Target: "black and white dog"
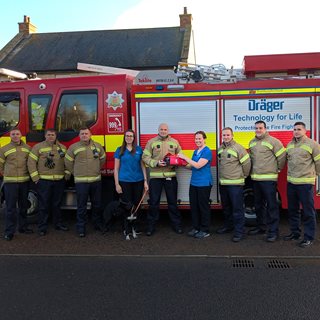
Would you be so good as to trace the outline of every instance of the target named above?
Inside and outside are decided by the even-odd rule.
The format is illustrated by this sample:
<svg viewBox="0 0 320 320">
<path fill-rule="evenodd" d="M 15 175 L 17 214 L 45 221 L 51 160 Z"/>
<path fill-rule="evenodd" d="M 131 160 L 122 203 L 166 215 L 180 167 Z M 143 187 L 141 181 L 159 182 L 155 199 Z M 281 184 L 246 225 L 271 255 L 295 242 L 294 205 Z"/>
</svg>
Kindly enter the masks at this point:
<svg viewBox="0 0 320 320">
<path fill-rule="evenodd" d="M 135 226 L 136 224 L 137 217 L 134 213 L 136 207 L 130 202 L 125 201 L 120 198 L 118 201 L 113 201 L 108 204 L 105 209 L 103 214 L 106 232 L 110 227 L 111 223 L 114 218 L 118 218 L 122 219 L 123 227 L 123 232 L 126 240 L 131 240 L 130 235 L 134 240 L 138 237 Z"/>
</svg>

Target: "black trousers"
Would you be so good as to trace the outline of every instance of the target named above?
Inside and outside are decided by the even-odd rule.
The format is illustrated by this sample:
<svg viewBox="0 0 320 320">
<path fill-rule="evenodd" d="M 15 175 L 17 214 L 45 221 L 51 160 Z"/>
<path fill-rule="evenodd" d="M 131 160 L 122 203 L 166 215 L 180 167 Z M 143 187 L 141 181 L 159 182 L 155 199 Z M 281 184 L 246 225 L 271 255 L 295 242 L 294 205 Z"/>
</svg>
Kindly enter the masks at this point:
<svg viewBox="0 0 320 320">
<path fill-rule="evenodd" d="M 267 229 L 267 233 L 272 236 L 278 234 L 279 222 L 279 209 L 276 195 L 277 191 L 277 182 L 273 181 L 253 181 L 254 198 L 255 210 L 256 208 L 257 222 L 258 226 L 263 230 Z"/>
<path fill-rule="evenodd" d="M 37 190 L 39 202 L 39 212 L 38 227 L 39 231 L 47 231 L 48 225 L 48 221 L 50 210 L 52 213 L 52 217 L 54 226 L 57 226 L 62 223 L 62 218 L 61 209 L 60 209 L 64 191 L 65 185 L 65 180 L 63 179 L 54 181 L 48 180 L 40 179 L 36 186 L 37 186 Z"/>
<path fill-rule="evenodd" d="M 212 186 L 197 187 L 190 184 L 189 193 L 190 203 L 192 220 L 193 228 L 197 230 L 200 230 L 205 232 L 209 232 L 210 220 L 210 202 L 209 204 L 210 194 Z"/>
<path fill-rule="evenodd" d="M 6 202 L 5 223 L 5 234 L 14 234 L 18 225 L 18 229 L 23 229 L 27 228 L 27 218 L 28 200 L 28 196 L 29 182 L 23 182 L 19 183 L 4 183 L 4 190 Z M 18 211 L 17 208 L 17 203 L 18 205 Z"/>
<path fill-rule="evenodd" d="M 173 178 L 154 178 L 150 179 L 149 184 L 149 197 L 150 195 L 149 204 L 149 209 L 147 217 L 148 223 L 148 228 L 152 230 L 159 218 L 159 208 L 162 190 L 164 188 L 166 195 L 168 206 L 168 211 L 171 222 L 174 229 L 181 229 L 181 215 L 178 209 L 177 202 L 177 193 L 178 185 L 177 180 L 174 176 Z"/>
<path fill-rule="evenodd" d="M 224 215 L 224 227 L 230 229 L 234 229 L 234 234 L 241 236 L 244 234 L 244 229 L 245 223 L 243 193 L 243 186 L 239 185 L 220 185 L 220 193 Z"/>
<path fill-rule="evenodd" d="M 304 231 L 304 240 L 312 240 L 315 238 L 316 220 L 316 212 L 314 206 L 314 192 L 313 194 L 314 186 L 309 184 L 296 185 L 288 182 L 287 186 L 288 208 L 289 220 L 290 228 L 292 233 L 299 234 L 301 233 L 301 218 L 303 219 Z M 302 214 L 300 211 L 300 203 L 303 209 Z"/>
<path fill-rule="evenodd" d="M 118 196 L 123 200 L 127 202 L 130 202 L 136 206 L 137 206 L 141 199 L 143 193 L 144 185 L 144 181 L 134 182 L 127 182 L 119 181 L 119 183 L 122 189 L 123 193 Z"/>
<path fill-rule="evenodd" d="M 119 183 L 122 189 L 123 193 L 119 195 L 123 201 L 130 202 L 136 207 L 139 203 L 141 199 L 143 193 L 144 185 L 144 180 L 136 182 L 127 182 L 119 181 Z M 126 235 L 130 234 L 132 232 L 132 228 L 136 229 L 137 227 L 137 219 L 129 221 L 126 215 L 123 218 L 123 227 Z"/>
<path fill-rule="evenodd" d="M 101 181 L 97 181 L 90 183 L 77 183 L 75 184 L 77 195 L 77 222 L 76 227 L 78 232 L 82 233 L 86 231 L 85 227 L 87 222 L 87 203 L 90 196 L 92 216 L 92 221 L 95 227 L 101 226 Z"/>
</svg>

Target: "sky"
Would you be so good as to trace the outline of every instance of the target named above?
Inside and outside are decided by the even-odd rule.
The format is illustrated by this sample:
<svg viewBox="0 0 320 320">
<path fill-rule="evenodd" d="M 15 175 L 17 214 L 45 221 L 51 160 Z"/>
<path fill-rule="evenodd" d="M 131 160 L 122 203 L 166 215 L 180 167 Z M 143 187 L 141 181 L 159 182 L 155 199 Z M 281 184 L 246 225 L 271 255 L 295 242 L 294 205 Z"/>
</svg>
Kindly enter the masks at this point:
<svg viewBox="0 0 320 320">
<path fill-rule="evenodd" d="M 179 25 L 179 14 L 183 14 L 183 8 L 187 6 L 188 12 L 192 14 L 197 64 L 209 65 L 221 63 L 228 67 L 241 68 L 244 56 L 249 55 L 312 52 L 320 52 L 319 35 L 319 16 L 320 0 L 314 0 L 223 0 L 119 0 L 115 1 L 105 0 L 59 0 L 51 1 L 29 0 L 2 0 L 1 6 L 0 35 L 0 49 L 18 33 L 18 22 L 22 22 L 24 15 L 29 16 L 33 24 L 37 26 L 39 33 L 73 31 L 122 29 L 137 28 L 168 27 Z"/>
</svg>

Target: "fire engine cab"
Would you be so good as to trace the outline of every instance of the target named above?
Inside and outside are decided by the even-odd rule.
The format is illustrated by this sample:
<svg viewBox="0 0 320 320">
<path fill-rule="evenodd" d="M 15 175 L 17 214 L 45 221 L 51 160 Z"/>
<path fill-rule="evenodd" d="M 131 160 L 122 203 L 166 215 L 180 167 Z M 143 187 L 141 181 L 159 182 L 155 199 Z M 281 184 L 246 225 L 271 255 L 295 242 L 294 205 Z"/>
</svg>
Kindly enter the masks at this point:
<svg viewBox="0 0 320 320">
<path fill-rule="evenodd" d="M 10 78 L 14 77 L 15 81 L 0 82 L 0 147 L 10 142 L 9 132 L 15 126 L 21 130 L 24 141 L 31 145 L 35 144 L 44 140 L 44 129 L 49 128 L 55 128 L 58 132 L 58 140 L 67 146 L 79 140 L 78 136 L 80 127 L 90 127 L 93 139 L 105 147 L 107 158 L 106 164 L 102 171 L 104 188 L 103 200 L 106 202 L 111 200 L 113 196 L 113 153 L 117 146 L 121 144 L 124 130 L 129 127 L 129 90 L 133 79 L 126 75 L 96 76 L 50 79 L 22 80 L 16 80 L 17 74 L 0 68 L 0 73 L 5 74 L 9 73 Z M 70 184 L 65 193 L 64 208 L 76 208 L 74 188 Z M 31 188 L 29 195 L 30 208 L 28 214 L 33 215 L 37 210 L 37 197 L 35 188 Z"/>
<path fill-rule="evenodd" d="M 114 197 L 113 176 L 113 153 L 122 142 L 124 131 L 128 128 L 135 129 L 139 143 L 143 148 L 149 139 L 157 134 L 158 125 L 163 122 L 168 123 L 170 134 L 180 142 L 184 153 L 190 156 L 195 147 L 194 142 L 194 133 L 200 129 L 207 133 L 207 145 L 212 151 L 213 156 L 212 169 L 214 180 L 210 201 L 213 208 L 220 208 L 220 200 L 217 175 L 216 151 L 222 141 L 220 133 L 222 128 L 227 126 L 233 128 L 235 140 L 247 148 L 249 142 L 254 136 L 254 123 L 259 120 L 266 121 L 268 132 L 282 141 L 285 147 L 292 137 L 293 124 L 298 120 L 306 123 L 308 136 L 319 142 L 320 112 L 320 53 L 309 53 L 305 54 L 294 54 L 255 56 L 244 56 L 244 70 L 227 69 L 222 65 L 205 66 L 180 63 L 174 71 L 143 71 L 135 73 L 49 79 L 16 80 L 22 75 L 8 73 L 8 81 L 0 82 L 0 147 L 9 142 L 9 130 L 17 126 L 21 131 L 26 142 L 32 145 L 44 139 L 44 128 L 57 128 L 59 141 L 67 146 L 78 141 L 79 127 L 88 126 L 92 130 L 93 138 L 104 146 L 107 156 L 107 163 L 103 170 L 104 200 L 109 201 Z M 179 166 L 177 173 L 179 186 L 178 193 L 178 202 L 181 208 L 187 208 L 190 171 Z M 248 179 L 244 193 L 248 219 L 254 217 L 254 212 L 250 179 Z M 280 174 L 278 188 L 282 208 L 287 208 L 286 191 L 286 169 Z M 66 192 L 65 206 L 75 206 L 71 186 Z M 36 210 L 36 192 L 30 191 L 30 213 Z M 315 206 L 320 209 L 319 180 L 315 189 Z M 6 74 L 7 70 L 0 68 L 0 74 Z M 106 72 L 102 66 L 98 72 Z M 97 72 L 97 68 L 92 67 L 91 70 Z"/>
</svg>

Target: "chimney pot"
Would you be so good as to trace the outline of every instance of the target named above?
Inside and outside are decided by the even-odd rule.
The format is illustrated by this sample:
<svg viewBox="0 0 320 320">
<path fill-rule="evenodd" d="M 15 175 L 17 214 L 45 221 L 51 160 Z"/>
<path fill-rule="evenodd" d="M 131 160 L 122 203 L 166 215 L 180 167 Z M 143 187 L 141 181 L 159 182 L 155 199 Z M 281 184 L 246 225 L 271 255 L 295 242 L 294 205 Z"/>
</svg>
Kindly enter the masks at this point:
<svg viewBox="0 0 320 320">
<path fill-rule="evenodd" d="M 30 22 L 30 17 L 26 15 L 24 15 L 24 19 L 23 22 L 19 23 L 18 22 L 19 28 L 19 33 L 24 33 L 22 34 L 28 35 L 32 33 L 36 33 L 37 31 L 37 27 Z"/>
</svg>

